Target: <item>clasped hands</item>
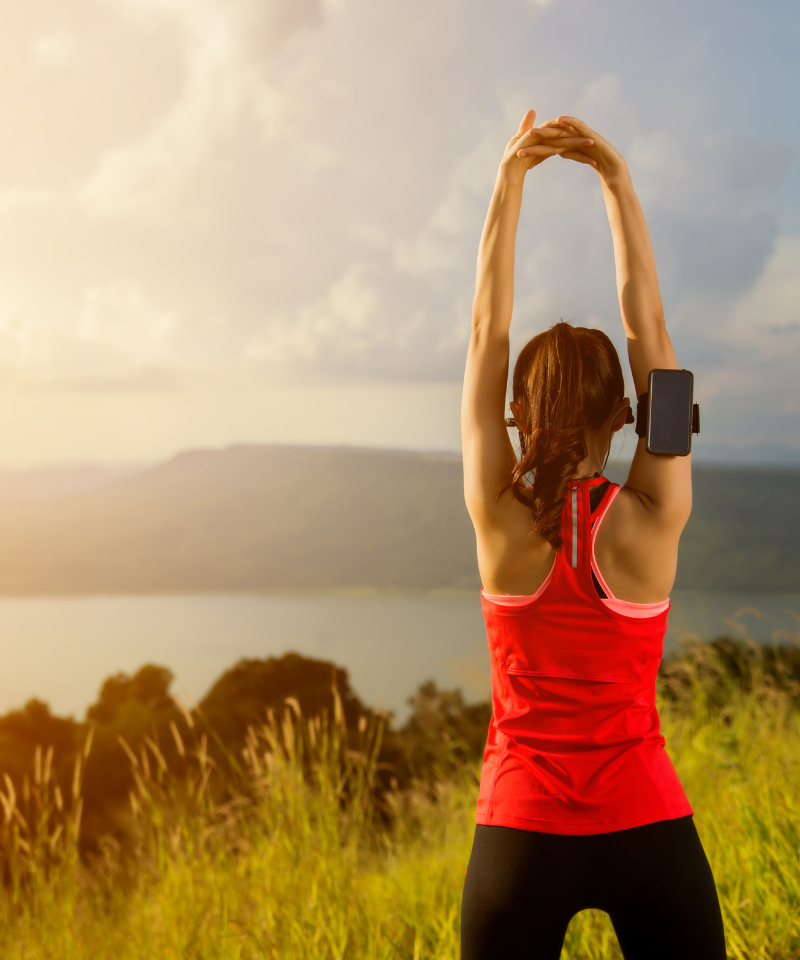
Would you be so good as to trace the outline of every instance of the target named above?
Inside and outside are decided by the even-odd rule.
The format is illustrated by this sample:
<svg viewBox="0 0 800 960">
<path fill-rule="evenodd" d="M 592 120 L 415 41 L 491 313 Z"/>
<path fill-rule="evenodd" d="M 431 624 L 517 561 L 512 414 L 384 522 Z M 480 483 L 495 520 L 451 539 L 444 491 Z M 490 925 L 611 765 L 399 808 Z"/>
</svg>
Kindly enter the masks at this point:
<svg viewBox="0 0 800 960">
<path fill-rule="evenodd" d="M 592 166 L 607 181 L 626 169 L 624 158 L 610 143 L 577 118 L 564 116 L 546 122 L 539 127 L 535 126 L 536 112 L 528 109 L 520 124 L 517 133 L 509 142 L 500 166 L 509 172 L 524 175 L 527 171 L 553 155 Z"/>
</svg>

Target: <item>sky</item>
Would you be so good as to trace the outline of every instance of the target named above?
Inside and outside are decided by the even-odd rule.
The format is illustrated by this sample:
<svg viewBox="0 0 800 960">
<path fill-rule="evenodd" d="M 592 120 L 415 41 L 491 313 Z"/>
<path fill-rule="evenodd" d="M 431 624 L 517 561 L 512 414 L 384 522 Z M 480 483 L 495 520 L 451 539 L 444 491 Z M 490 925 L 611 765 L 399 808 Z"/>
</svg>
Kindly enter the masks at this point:
<svg viewBox="0 0 800 960">
<path fill-rule="evenodd" d="M 524 112 L 579 115 L 625 154 L 651 229 L 668 324 L 681 365 L 693 370 L 704 419 L 696 455 L 751 462 L 800 458 L 800 128 L 800 6 L 790 2 L 723 0 L 249 0 L 39 0 L 0 8 L 0 466 L 19 467 L 65 460 L 134 461 L 158 459 L 185 448 L 246 442 L 323 443 L 457 450 L 460 384 L 469 333 L 478 241 L 500 159 Z M 561 318 L 603 329 L 625 351 L 614 285 L 613 256 L 597 175 L 587 167 L 553 159 L 529 172 L 519 227 L 512 348 Z"/>
</svg>

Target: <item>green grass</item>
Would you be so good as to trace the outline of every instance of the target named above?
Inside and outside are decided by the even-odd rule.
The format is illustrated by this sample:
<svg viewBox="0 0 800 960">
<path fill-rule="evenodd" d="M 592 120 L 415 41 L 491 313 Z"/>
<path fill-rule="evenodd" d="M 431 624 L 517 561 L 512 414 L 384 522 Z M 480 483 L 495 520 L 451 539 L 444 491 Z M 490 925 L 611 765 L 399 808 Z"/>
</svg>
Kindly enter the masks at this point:
<svg viewBox="0 0 800 960">
<path fill-rule="evenodd" d="M 88 861 L 77 856 L 83 755 L 69 797 L 55 797 L 44 756 L 25 795 L 14 796 L 6 783 L 0 815 L 0 840 L 7 883 L 0 900 L 0 953 L 9 960 L 121 960 L 278 958 L 290 960 L 458 958 L 460 894 L 471 845 L 477 769 L 466 769 L 446 783 L 378 796 L 373 788 L 380 728 L 363 724 L 355 750 L 338 719 L 308 721 L 289 703 L 283 716 L 270 718 L 250 736 L 226 773 L 212 763 L 196 715 L 187 714 L 174 736 L 184 757 L 180 769 L 168 770 L 155 743 L 129 746 L 133 771 L 130 825 L 135 842 L 123 848 L 110 841 Z M 716 876 L 732 958 L 800 958 L 800 719 L 790 695 L 757 674 L 749 691 L 731 683 L 721 698 L 718 683 L 711 698 L 706 692 L 709 665 L 691 661 L 684 671 L 683 696 L 662 702 L 662 720 L 668 746 L 695 809 L 695 819 Z M 606 916 L 588 912 L 573 919 L 562 956 L 590 960 L 621 956 Z"/>
</svg>

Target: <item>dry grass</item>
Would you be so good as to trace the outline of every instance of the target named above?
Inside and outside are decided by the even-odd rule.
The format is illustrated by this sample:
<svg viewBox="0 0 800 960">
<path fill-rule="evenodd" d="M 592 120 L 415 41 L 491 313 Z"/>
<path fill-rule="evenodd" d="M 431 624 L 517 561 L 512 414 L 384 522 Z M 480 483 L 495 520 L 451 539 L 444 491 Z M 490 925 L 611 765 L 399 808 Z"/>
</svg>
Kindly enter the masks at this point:
<svg viewBox="0 0 800 960">
<path fill-rule="evenodd" d="M 0 845 L 7 884 L 0 901 L 0 950 L 8 960 L 126 960 L 262 958 L 293 960 L 458 958 L 460 894 L 471 841 L 477 770 L 472 769 L 431 791 L 396 793 L 378 801 L 374 788 L 380 724 L 363 724 L 355 750 L 345 735 L 340 715 L 309 721 L 290 700 L 284 713 L 251 730 L 241 752 L 223 771 L 212 762 L 198 716 L 187 711 L 173 730 L 182 768 L 170 771 L 156 743 L 126 744 L 132 769 L 131 809 L 137 842 L 128 851 L 109 841 L 91 862 L 79 861 L 80 787 L 90 743 L 79 757 L 70 795 L 61 798 L 50 779 L 51 752 L 37 751 L 32 780 L 18 797 L 9 780 L 1 793 Z M 661 704 L 668 746 L 696 811 L 696 821 L 716 876 L 727 929 L 729 955 L 734 958 L 800 959 L 800 718 L 788 693 L 759 678 L 756 657 L 750 691 L 731 686 L 722 705 L 719 700 L 720 671 L 709 652 L 686 664 L 687 696 Z M 575 918 L 568 933 L 563 957 L 584 960 L 620 957 L 611 926 L 602 914 L 584 913 Z M 709 671 L 716 676 L 714 700 L 705 695 Z"/>
</svg>

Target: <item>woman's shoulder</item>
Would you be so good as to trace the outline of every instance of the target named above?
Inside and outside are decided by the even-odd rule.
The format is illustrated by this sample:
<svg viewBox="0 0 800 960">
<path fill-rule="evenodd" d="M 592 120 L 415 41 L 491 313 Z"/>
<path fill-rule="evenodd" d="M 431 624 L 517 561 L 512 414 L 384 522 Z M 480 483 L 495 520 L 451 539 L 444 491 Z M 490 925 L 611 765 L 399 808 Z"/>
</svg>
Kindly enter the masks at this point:
<svg viewBox="0 0 800 960">
<path fill-rule="evenodd" d="M 487 593 L 526 595 L 535 593 L 553 566 L 555 550 L 548 542 L 534 530 L 531 509 L 514 497 L 510 491 L 504 491 L 498 499 L 495 521 L 492 525 L 475 525 L 476 532 L 479 572 Z"/>
<path fill-rule="evenodd" d="M 634 602 L 646 603 L 659 601 L 668 596 L 673 586 L 677 565 L 678 546 L 683 525 L 663 523 L 657 513 L 637 489 L 626 484 L 617 490 L 596 532 L 595 554 L 598 565 L 616 597 Z"/>
<path fill-rule="evenodd" d="M 665 537 L 678 540 L 688 517 L 688 512 L 685 517 L 682 512 L 671 508 L 669 503 L 665 509 L 664 504 L 653 499 L 648 492 L 640 490 L 633 484 L 626 482 L 622 484 L 611 484 L 603 498 L 603 527 L 620 539 L 638 539 L 653 532 L 660 538 Z"/>
</svg>

